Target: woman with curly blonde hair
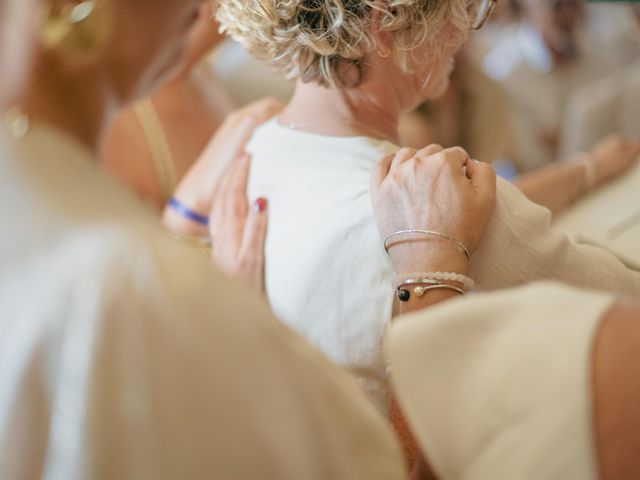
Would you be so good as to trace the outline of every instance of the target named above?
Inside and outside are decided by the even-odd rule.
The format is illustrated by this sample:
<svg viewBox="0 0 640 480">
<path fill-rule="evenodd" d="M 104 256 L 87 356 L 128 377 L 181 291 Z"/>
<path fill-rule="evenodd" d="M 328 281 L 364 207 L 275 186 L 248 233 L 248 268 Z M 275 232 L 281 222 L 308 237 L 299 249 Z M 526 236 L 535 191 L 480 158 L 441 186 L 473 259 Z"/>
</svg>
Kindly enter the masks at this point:
<svg viewBox="0 0 640 480">
<path fill-rule="evenodd" d="M 265 254 L 265 280 L 267 293 L 275 314 L 304 334 L 332 358 L 358 374 L 383 410 L 387 405 L 388 389 L 381 342 L 386 326 L 410 289 L 400 287 L 418 282 L 456 288 L 462 293 L 477 286 L 485 290 L 504 288 L 539 279 L 554 279 L 581 287 L 636 294 L 640 291 L 640 277 L 606 252 L 590 246 L 578 245 L 549 230 L 550 214 L 506 182 L 498 182 L 496 207 L 489 228 L 475 253 L 450 232 L 434 230 L 434 225 L 395 221 L 393 231 L 383 231 L 384 243 L 376 228 L 370 191 L 371 172 L 381 159 L 398 152 L 398 115 L 445 92 L 454 64 L 453 59 L 472 29 L 481 28 L 496 0 L 221 0 L 217 14 L 221 27 L 258 57 L 297 82 L 295 95 L 279 116 L 257 130 L 248 148 L 253 157 L 248 188 L 250 198 L 265 197 L 269 199 L 269 226 Z M 462 149 L 430 146 L 429 155 L 469 157 Z M 577 182 L 586 186 L 598 180 L 590 162 L 586 161 Z M 620 146 L 620 155 L 636 155 L 638 147 L 630 143 Z M 412 262 L 392 262 L 399 252 L 413 251 Z M 442 184 L 444 172 L 425 183 L 425 190 Z"/>
</svg>

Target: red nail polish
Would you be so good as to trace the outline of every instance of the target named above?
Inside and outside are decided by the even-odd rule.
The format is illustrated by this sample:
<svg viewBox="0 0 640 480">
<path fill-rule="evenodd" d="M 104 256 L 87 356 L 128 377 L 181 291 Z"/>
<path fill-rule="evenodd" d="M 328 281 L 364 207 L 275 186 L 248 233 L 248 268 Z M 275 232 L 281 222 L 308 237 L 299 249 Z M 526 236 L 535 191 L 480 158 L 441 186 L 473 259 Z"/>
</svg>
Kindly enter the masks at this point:
<svg viewBox="0 0 640 480">
<path fill-rule="evenodd" d="M 265 211 L 267 207 L 267 201 L 266 199 L 261 197 L 256 200 L 254 204 L 254 209 L 255 207 L 256 212 L 261 213 Z"/>
</svg>

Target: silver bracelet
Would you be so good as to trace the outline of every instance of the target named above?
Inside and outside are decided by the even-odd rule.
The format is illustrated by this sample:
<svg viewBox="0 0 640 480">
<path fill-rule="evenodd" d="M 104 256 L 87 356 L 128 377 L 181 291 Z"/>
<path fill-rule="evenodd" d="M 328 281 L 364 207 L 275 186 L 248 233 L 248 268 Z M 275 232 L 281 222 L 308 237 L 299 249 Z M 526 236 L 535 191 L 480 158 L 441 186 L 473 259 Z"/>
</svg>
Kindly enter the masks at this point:
<svg viewBox="0 0 640 480">
<path fill-rule="evenodd" d="M 418 272 L 405 275 L 396 276 L 394 280 L 394 286 L 410 281 L 414 281 L 414 283 L 443 283 L 443 281 L 451 281 L 460 284 L 467 293 L 476 289 L 476 284 L 474 280 L 462 274 L 451 272 L 435 272 Z"/>
<path fill-rule="evenodd" d="M 445 284 L 437 284 L 423 287 L 421 286 L 413 288 L 413 293 L 418 297 L 422 296 L 427 292 L 433 290 L 440 290 L 444 289 L 453 291 L 461 295 L 466 295 L 465 291 L 457 287 L 451 285 Z M 409 283 L 401 285 L 397 286 L 396 294 L 400 301 L 407 302 L 410 298 L 410 292 L 402 287 L 413 283 Z"/>
<path fill-rule="evenodd" d="M 466 256 L 468 261 L 471 259 L 470 254 L 467 248 L 459 241 L 453 237 L 449 235 L 434 231 L 429 230 L 415 229 L 410 229 L 408 230 L 403 230 L 397 231 L 387 236 L 384 241 L 384 247 L 386 252 L 389 253 L 389 247 L 388 242 L 392 239 L 399 236 L 409 234 L 420 234 L 445 239 L 455 244 Z"/>
</svg>

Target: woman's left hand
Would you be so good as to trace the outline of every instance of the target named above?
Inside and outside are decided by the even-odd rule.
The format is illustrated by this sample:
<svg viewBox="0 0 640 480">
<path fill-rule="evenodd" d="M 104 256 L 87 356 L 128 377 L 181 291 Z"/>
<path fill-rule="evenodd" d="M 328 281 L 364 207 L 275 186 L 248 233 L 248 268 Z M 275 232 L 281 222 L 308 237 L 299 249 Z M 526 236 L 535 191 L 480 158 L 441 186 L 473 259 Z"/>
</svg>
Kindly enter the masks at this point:
<svg viewBox="0 0 640 480">
<path fill-rule="evenodd" d="M 395 156 L 384 159 L 372 173 L 372 201 L 378 227 L 383 238 L 397 231 L 423 228 L 456 238 L 472 254 L 481 242 L 494 209 L 496 196 L 496 176 L 489 165 L 472 161 L 467 152 L 458 147 L 444 149 L 436 144 L 420 150 L 402 149 Z M 467 259 L 452 241 L 436 241 L 430 237 L 417 237 L 408 242 L 402 242 L 389 248 L 390 257 L 397 274 L 406 274 L 410 272 L 443 271 L 466 273 Z"/>
<path fill-rule="evenodd" d="M 219 185 L 227 170 L 243 154 L 246 144 L 257 127 L 271 118 L 281 110 L 282 104 L 276 100 L 266 97 L 228 115 L 209 143 L 200 157 L 180 182 L 174 194 L 176 199 L 192 211 L 200 215 L 205 215 L 210 211 L 214 197 L 216 197 Z M 198 223 L 190 221 L 182 216 L 171 208 L 166 208 L 163 217 L 164 225 L 175 234 L 187 237 L 195 237 L 207 235 L 206 227 Z"/>
<path fill-rule="evenodd" d="M 256 292 L 264 293 L 264 246 L 267 224 L 267 201 L 263 198 L 256 199 L 250 207 L 246 194 L 250 158 L 248 154 L 243 154 L 230 168 L 222 182 L 214 199 L 210 219 L 210 227 L 213 246 L 212 251 L 212 261 L 226 273 L 243 280 Z"/>
</svg>

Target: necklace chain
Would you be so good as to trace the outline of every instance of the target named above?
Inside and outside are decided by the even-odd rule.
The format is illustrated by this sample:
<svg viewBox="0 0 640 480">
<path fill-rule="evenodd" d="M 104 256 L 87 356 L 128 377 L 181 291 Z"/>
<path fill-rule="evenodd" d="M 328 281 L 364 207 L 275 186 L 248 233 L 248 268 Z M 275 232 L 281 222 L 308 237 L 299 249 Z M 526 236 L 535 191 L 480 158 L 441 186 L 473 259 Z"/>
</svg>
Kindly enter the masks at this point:
<svg viewBox="0 0 640 480">
<path fill-rule="evenodd" d="M 390 141 L 388 134 L 359 122 L 351 121 L 327 121 L 325 122 L 280 122 L 285 126 L 293 130 L 304 130 L 313 127 L 333 126 L 334 127 L 352 127 L 355 131 L 359 131 L 367 136 L 371 136 L 372 133 L 374 137 Z"/>
</svg>

